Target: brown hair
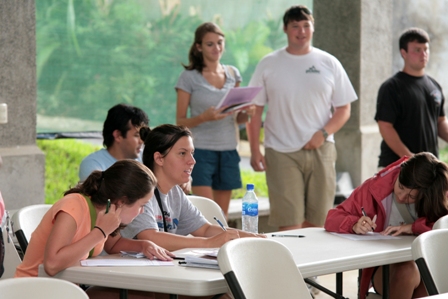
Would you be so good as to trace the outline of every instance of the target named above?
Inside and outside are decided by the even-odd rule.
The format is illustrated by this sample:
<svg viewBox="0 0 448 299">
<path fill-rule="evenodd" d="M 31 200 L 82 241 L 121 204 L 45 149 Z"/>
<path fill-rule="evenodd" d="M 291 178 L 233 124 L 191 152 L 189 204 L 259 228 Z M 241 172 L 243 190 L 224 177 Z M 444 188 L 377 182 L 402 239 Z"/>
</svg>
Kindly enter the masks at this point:
<svg viewBox="0 0 448 299">
<path fill-rule="evenodd" d="M 430 39 L 427 32 L 422 29 L 418 28 L 409 28 L 404 31 L 400 37 L 399 42 L 399 50 L 404 49 L 407 53 L 408 47 L 408 43 L 411 42 L 417 41 L 419 43 L 429 43 Z"/>
<path fill-rule="evenodd" d="M 286 11 L 283 17 L 283 21 L 284 27 L 287 27 L 288 23 L 292 21 L 301 21 L 306 20 L 311 21 L 314 25 L 314 19 L 312 15 L 312 13 L 306 6 L 302 5 L 298 5 L 296 6 L 292 6 L 288 9 Z"/>
<path fill-rule="evenodd" d="M 165 124 L 157 127 L 151 130 L 146 128 L 141 132 L 141 136 L 145 138 L 145 145 L 143 153 L 143 163 L 150 169 L 154 172 L 154 154 L 157 152 L 161 153 L 164 156 L 166 156 L 179 139 L 183 137 L 192 137 L 192 133 L 187 127 L 183 126 L 173 125 L 169 124 Z"/>
<path fill-rule="evenodd" d="M 190 70 L 197 70 L 201 73 L 205 66 L 202 52 L 198 51 L 197 46 L 201 44 L 204 37 L 207 33 L 214 33 L 219 35 L 225 37 L 224 33 L 221 30 L 217 24 L 211 22 L 207 22 L 202 24 L 196 29 L 195 34 L 194 41 L 190 48 L 189 55 L 189 65 L 183 65 L 185 69 Z"/>
<path fill-rule="evenodd" d="M 401 168 L 399 176 L 399 181 L 404 187 L 417 190 L 418 192 L 415 203 L 415 209 L 418 217 L 426 217 L 429 222 L 434 222 L 444 215 L 448 214 L 447 206 L 448 176 L 448 166 L 443 162 L 437 159 L 433 154 L 427 152 L 423 152 L 415 155 L 411 158 L 401 164 Z"/>
<path fill-rule="evenodd" d="M 111 203 L 115 203 L 119 200 L 123 201 L 125 205 L 131 205 L 148 194 L 153 191 L 157 183 L 157 179 L 151 171 L 141 163 L 137 161 L 129 159 L 125 159 L 116 162 L 104 171 L 97 170 L 92 172 L 85 181 L 68 190 L 63 194 L 80 193 L 90 197 L 92 204 L 98 207 L 105 207 L 109 198 Z M 116 235 L 117 231 L 115 231 L 112 236 Z"/>
</svg>

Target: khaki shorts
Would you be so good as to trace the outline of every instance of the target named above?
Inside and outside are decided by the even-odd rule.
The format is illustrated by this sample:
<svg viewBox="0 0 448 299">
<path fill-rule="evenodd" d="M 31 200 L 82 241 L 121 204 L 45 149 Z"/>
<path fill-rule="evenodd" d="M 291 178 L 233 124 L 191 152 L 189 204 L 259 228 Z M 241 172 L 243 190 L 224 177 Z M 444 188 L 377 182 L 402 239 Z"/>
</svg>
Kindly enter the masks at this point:
<svg viewBox="0 0 448 299">
<path fill-rule="evenodd" d="M 335 163 L 337 156 L 335 145 L 331 142 L 325 142 L 321 147 L 315 150 L 301 150 L 291 153 L 281 153 L 269 148 L 265 148 L 265 156 L 267 165 L 266 174 L 270 204 L 270 215 L 268 224 L 272 226 L 287 226 L 298 225 L 306 220 L 311 223 L 318 226 L 323 226 L 329 209 L 333 208 L 336 185 L 336 180 Z"/>
</svg>

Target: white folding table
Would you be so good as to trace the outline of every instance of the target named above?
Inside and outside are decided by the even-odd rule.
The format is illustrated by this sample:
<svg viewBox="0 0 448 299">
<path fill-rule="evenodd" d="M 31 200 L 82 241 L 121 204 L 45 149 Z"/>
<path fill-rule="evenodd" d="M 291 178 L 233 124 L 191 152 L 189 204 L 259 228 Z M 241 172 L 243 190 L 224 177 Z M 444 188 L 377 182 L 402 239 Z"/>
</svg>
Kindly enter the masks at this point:
<svg viewBox="0 0 448 299">
<path fill-rule="evenodd" d="M 414 236 L 401 236 L 400 239 L 390 240 L 358 241 L 349 240 L 329 233 L 322 228 L 308 228 L 278 233 L 285 234 L 299 234 L 306 237 L 300 238 L 273 238 L 291 249 L 294 259 L 304 278 L 335 273 L 340 273 L 351 270 L 390 264 L 412 260 L 411 251 L 411 246 Z M 216 270 L 178 266 L 175 260 L 175 266 L 135 267 L 90 267 L 74 266 L 60 272 L 54 277 L 81 284 L 164 293 L 171 294 L 173 299 L 178 295 L 204 296 L 225 293 L 229 290 L 224 278 L 220 272 Z M 41 264 L 39 271 L 39 276 L 47 276 Z M 270 233 L 268 238 L 272 238 Z"/>
</svg>

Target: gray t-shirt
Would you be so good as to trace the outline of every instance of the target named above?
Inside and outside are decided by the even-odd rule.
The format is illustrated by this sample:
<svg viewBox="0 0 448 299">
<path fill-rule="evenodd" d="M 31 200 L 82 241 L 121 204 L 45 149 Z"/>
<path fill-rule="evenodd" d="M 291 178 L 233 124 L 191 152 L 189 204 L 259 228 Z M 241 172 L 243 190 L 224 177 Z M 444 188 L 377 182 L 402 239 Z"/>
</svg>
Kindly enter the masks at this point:
<svg viewBox="0 0 448 299">
<path fill-rule="evenodd" d="M 207 221 L 197 208 L 190 202 L 180 187 L 177 185 L 171 189 L 167 195 L 159 192 L 163 208 L 166 215 L 165 219 L 168 230 L 168 232 L 179 235 L 187 235 L 195 231 L 207 223 Z M 128 238 L 133 238 L 142 231 L 149 229 L 157 229 L 160 231 L 164 231 L 162 214 L 158 205 L 156 197 L 154 195 L 149 202 L 144 207 L 144 212 L 136 217 L 127 227 L 120 232 L 123 237 Z"/>
<path fill-rule="evenodd" d="M 202 113 L 211 106 L 217 106 L 217 105 L 229 89 L 233 88 L 237 82 L 241 82 L 241 76 L 238 70 L 232 66 L 224 66 L 226 77 L 226 81 L 222 89 L 218 89 L 213 86 L 203 77 L 201 73 L 196 70 L 186 70 L 181 73 L 175 88 L 183 90 L 191 95 L 189 104 L 190 110 L 190 117 L 194 117 Z M 236 113 L 218 121 L 210 121 L 191 128 L 193 134 L 195 147 L 199 149 L 214 150 L 220 151 L 236 149 L 238 141 L 238 128 L 235 119 Z M 232 67 L 234 71 L 234 76 L 229 72 L 228 67 Z"/>
</svg>

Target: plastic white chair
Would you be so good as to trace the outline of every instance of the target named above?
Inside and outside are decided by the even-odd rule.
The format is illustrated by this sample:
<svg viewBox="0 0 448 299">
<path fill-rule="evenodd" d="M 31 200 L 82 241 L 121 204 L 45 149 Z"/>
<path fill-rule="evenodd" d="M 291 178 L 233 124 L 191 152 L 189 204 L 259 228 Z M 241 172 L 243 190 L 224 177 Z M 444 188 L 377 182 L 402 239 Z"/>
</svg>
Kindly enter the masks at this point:
<svg viewBox="0 0 448 299">
<path fill-rule="evenodd" d="M 229 227 L 223 213 L 219 205 L 211 199 L 204 197 L 192 195 L 188 195 L 187 197 L 192 203 L 203 215 L 209 222 L 213 224 L 217 224 L 215 219 L 213 218 L 215 217 L 222 222 L 222 223 L 225 227 Z"/>
<path fill-rule="evenodd" d="M 434 223 L 433 230 L 436 229 L 447 229 L 448 227 L 448 215 L 447 215 L 440 218 Z"/>
<path fill-rule="evenodd" d="M 418 266 L 421 276 L 429 295 L 433 295 L 448 292 L 448 281 L 446 278 L 446 272 L 448 268 L 448 260 L 446 257 L 446 253 L 448 250 L 448 229 L 437 229 L 422 234 L 415 239 L 412 244 L 412 256 Z"/>
<path fill-rule="evenodd" d="M 0 293 L 2 299 L 32 298 L 35 299 L 58 299 L 62 298 L 67 299 L 87 299 L 89 298 L 85 292 L 78 286 L 70 282 L 63 280 L 54 278 L 34 277 L 28 277 L 24 278 L 12 278 L 0 280 Z"/>
<path fill-rule="evenodd" d="M 218 253 L 218 264 L 231 290 L 233 295 L 236 299 L 255 298 L 280 298 L 284 299 L 293 298 L 306 298 L 311 299 L 311 295 L 295 262 L 290 251 L 282 244 L 274 240 L 258 238 L 242 238 L 230 241 L 221 247 Z"/>
<path fill-rule="evenodd" d="M 18 210 L 12 217 L 12 224 L 14 233 L 17 239 L 24 254 L 25 254 L 28 243 L 31 238 L 31 235 L 39 224 L 46 212 L 50 209 L 52 205 L 44 204 L 40 204 L 38 205 L 31 205 Z"/>
</svg>

